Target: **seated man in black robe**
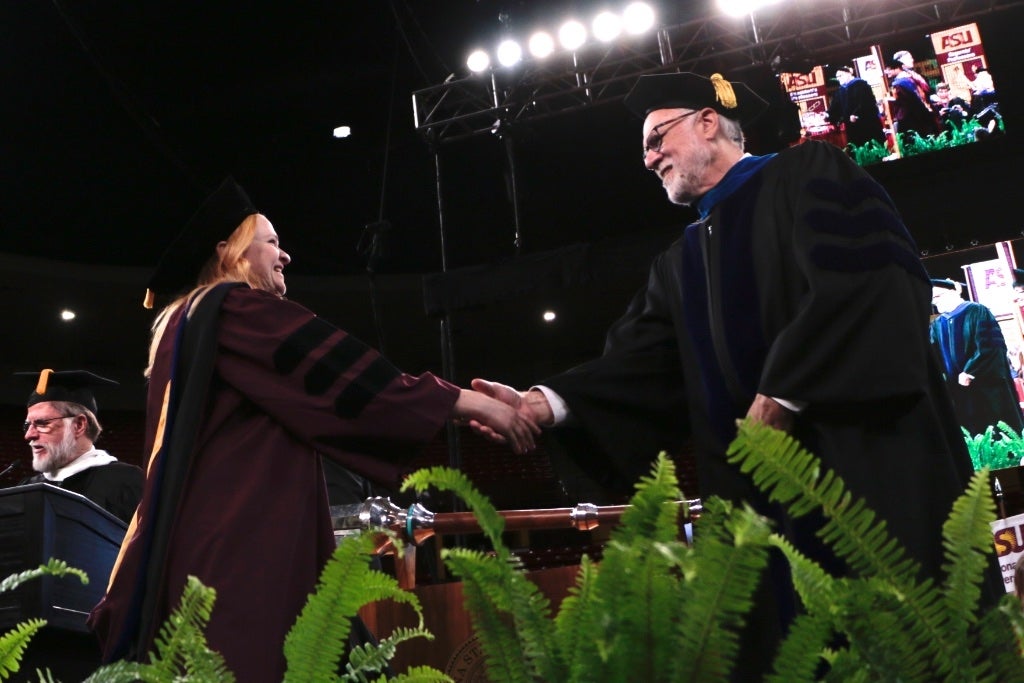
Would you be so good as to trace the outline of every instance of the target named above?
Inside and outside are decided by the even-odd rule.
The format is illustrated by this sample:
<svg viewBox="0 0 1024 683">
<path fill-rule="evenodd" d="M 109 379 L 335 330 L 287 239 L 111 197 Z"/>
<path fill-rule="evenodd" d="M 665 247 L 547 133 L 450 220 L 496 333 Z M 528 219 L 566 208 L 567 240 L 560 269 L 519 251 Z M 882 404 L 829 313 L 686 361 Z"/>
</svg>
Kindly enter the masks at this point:
<svg viewBox="0 0 1024 683">
<path fill-rule="evenodd" d="M 96 416 L 97 406 L 92 387 L 104 385 L 117 385 L 114 381 L 83 371 L 54 372 L 48 368 L 40 373 L 38 383 L 27 403 L 28 409 L 24 426 L 24 437 L 32 452 L 32 467 L 38 474 L 23 480 L 21 484 L 44 482 L 78 493 L 99 505 L 125 523 L 129 522 L 141 498 L 143 474 L 139 467 L 119 461 L 104 450 L 96 449 L 94 445 L 102 430 Z"/>
</svg>

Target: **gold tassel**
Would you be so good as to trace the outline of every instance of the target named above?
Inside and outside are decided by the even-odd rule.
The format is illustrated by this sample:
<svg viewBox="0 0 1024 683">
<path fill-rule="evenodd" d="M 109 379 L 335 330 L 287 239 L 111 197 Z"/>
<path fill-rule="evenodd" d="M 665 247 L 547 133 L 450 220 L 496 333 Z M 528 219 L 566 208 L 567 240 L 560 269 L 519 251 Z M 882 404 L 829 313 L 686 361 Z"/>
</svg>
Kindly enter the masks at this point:
<svg viewBox="0 0 1024 683">
<path fill-rule="evenodd" d="M 152 309 L 154 305 L 155 294 L 152 290 L 147 288 L 146 293 L 144 298 L 143 307 L 146 309 Z"/>
<path fill-rule="evenodd" d="M 51 369 L 43 369 L 40 373 L 36 388 L 35 393 L 41 396 L 46 394 L 49 376 L 55 372 Z"/>
<path fill-rule="evenodd" d="M 716 98 L 718 102 L 728 109 L 733 109 L 737 107 L 737 101 L 735 93 L 731 83 L 725 79 L 721 74 L 715 73 L 709 78 L 715 90 Z"/>
</svg>

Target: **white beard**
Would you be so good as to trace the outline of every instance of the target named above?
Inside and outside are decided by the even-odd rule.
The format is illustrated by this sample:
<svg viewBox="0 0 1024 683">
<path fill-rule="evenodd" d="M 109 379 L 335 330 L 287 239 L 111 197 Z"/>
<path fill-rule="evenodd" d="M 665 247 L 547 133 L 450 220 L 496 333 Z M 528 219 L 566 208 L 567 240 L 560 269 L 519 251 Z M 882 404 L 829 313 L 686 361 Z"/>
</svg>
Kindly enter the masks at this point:
<svg viewBox="0 0 1024 683">
<path fill-rule="evenodd" d="M 34 451 L 32 467 L 34 471 L 54 473 L 74 460 L 78 454 L 76 453 L 74 432 L 69 429 L 65 429 L 61 442 L 42 445 L 46 454 L 40 455 Z"/>
</svg>

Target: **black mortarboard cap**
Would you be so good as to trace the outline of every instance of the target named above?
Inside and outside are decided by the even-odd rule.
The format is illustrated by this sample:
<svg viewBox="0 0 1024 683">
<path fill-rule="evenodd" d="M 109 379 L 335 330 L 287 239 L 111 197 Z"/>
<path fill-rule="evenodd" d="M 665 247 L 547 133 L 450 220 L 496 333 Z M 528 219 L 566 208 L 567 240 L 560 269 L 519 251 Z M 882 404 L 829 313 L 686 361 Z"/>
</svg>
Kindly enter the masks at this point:
<svg viewBox="0 0 1024 683">
<path fill-rule="evenodd" d="M 944 288 L 952 290 L 958 288 L 962 290 L 967 287 L 966 283 L 962 283 L 946 278 L 934 278 L 930 280 L 932 287 Z"/>
<path fill-rule="evenodd" d="M 641 118 L 654 110 L 675 108 L 700 109 L 707 107 L 713 108 L 722 115 L 743 124 L 751 122 L 768 107 L 768 103 L 744 83 L 727 81 L 719 74 L 713 74 L 710 78 L 688 72 L 640 76 L 624 101 L 628 109 Z"/>
<path fill-rule="evenodd" d="M 249 216 L 258 212 L 245 191 L 232 177 L 228 176 L 215 191 L 211 193 L 160 257 L 158 264 L 147 286 L 147 308 L 152 306 L 152 299 L 155 294 L 174 295 L 193 287 L 203 266 L 212 255 L 216 244 L 225 239 Z"/>
<path fill-rule="evenodd" d="M 60 401 L 76 403 L 84 406 L 94 413 L 98 413 L 97 405 L 94 394 L 94 388 L 101 386 L 117 386 L 118 382 L 94 374 L 85 370 L 62 371 L 56 372 L 51 369 L 45 369 L 40 372 L 18 372 L 13 374 L 18 377 L 34 378 L 36 382 L 35 388 L 29 396 L 27 402 L 27 407 L 43 402 Z"/>
</svg>

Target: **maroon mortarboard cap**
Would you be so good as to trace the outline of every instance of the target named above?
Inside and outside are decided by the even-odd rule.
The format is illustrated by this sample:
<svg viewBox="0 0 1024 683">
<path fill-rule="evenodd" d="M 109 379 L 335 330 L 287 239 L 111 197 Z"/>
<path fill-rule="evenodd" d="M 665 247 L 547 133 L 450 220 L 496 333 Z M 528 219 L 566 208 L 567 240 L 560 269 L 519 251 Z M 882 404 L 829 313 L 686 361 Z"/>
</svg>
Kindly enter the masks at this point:
<svg viewBox="0 0 1024 683">
<path fill-rule="evenodd" d="M 744 83 L 727 81 L 719 74 L 713 74 L 710 78 L 689 72 L 642 75 L 623 101 L 630 111 L 642 118 L 654 110 L 683 108 L 696 110 L 710 107 L 725 117 L 735 120 L 744 125 L 752 121 L 768 107 L 768 103 Z"/>
<path fill-rule="evenodd" d="M 213 254 L 216 244 L 225 239 L 249 216 L 258 212 L 243 188 L 230 175 L 208 197 L 160 257 L 158 264 L 147 286 L 146 307 L 151 308 L 154 295 L 175 295 L 194 287 L 202 267 Z"/>
<path fill-rule="evenodd" d="M 45 369 L 40 372 L 16 372 L 14 376 L 30 378 L 36 382 L 35 388 L 29 396 L 27 402 L 27 407 L 43 402 L 60 401 L 76 403 L 84 406 L 95 414 L 99 413 L 93 389 L 102 386 L 117 386 L 118 382 L 97 375 L 88 371 L 78 370 L 56 372 L 51 369 Z"/>
</svg>

